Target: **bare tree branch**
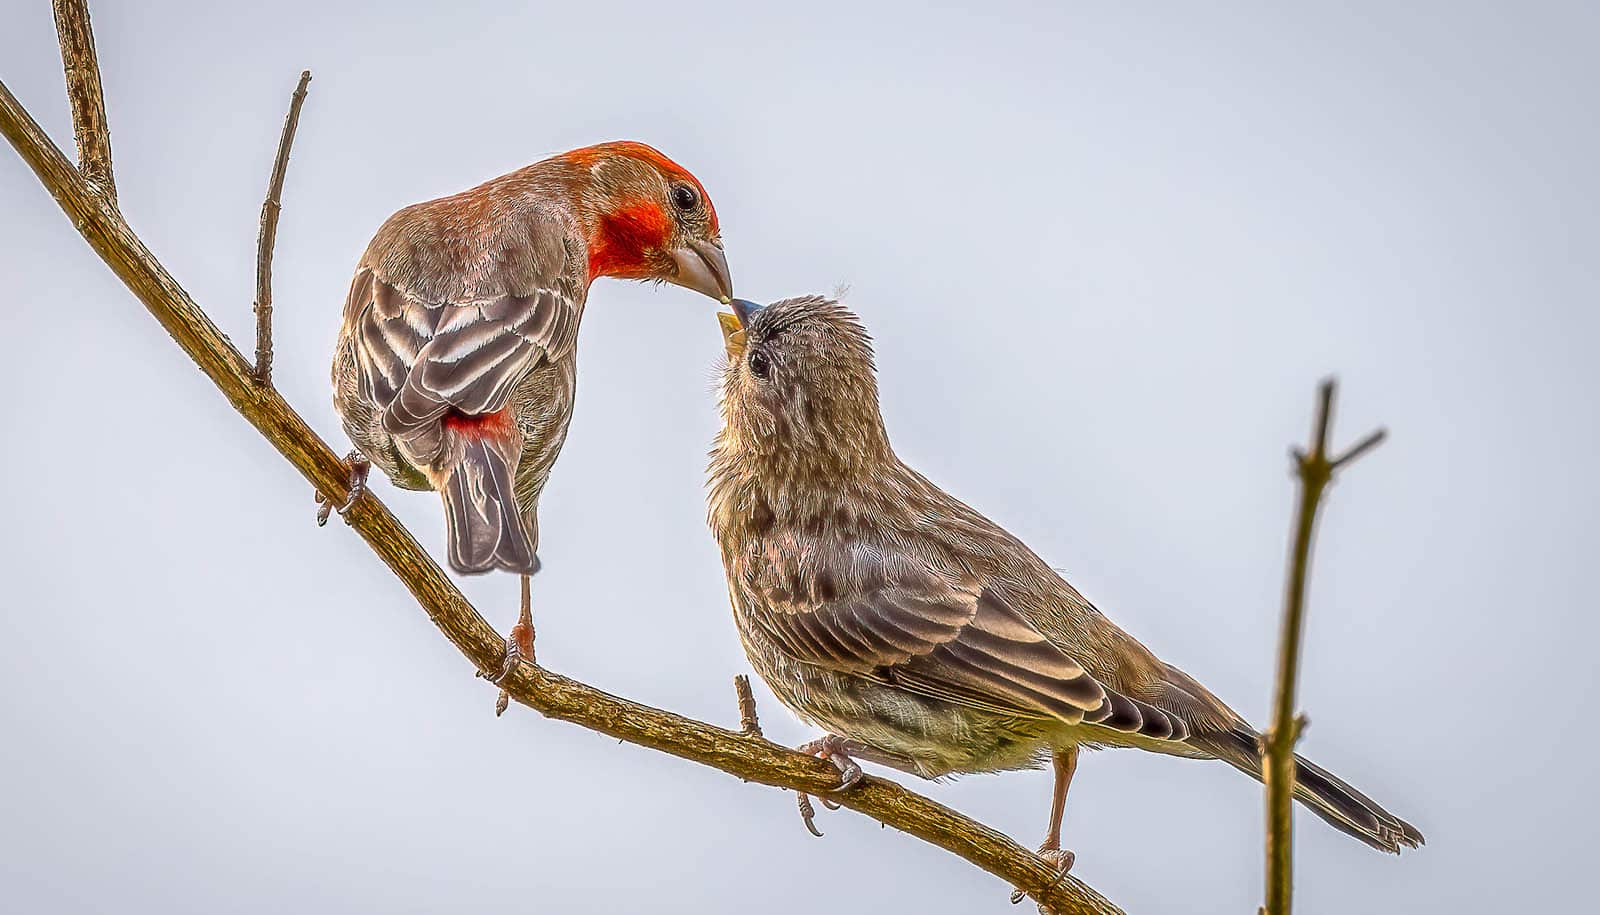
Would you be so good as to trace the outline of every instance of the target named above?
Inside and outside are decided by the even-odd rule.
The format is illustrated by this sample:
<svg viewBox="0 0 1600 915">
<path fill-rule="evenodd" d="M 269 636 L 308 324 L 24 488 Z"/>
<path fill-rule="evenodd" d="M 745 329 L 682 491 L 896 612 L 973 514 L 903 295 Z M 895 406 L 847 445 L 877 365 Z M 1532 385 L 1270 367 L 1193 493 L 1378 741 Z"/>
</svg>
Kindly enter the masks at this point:
<svg viewBox="0 0 1600 915">
<path fill-rule="evenodd" d="M 311 74 L 307 69 L 301 75 L 293 93 L 280 138 L 267 192 L 261 212 L 257 254 L 256 298 L 254 304 L 256 323 L 255 380 L 262 385 L 270 385 L 273 353 L 272 328 L 272 262 L 281 206 L 281 197 L 290 153 Z"/>
<path fill-rule="evenodd" d="M 1304 623 L 1305 599 L 1316 517 L 1320 501 L 1335 472 L 1381 442 L 1387 433 L 1382 429 L 1374 431 L 1339 458 L 1329 458 L 1328 447 L 1336 380 L 1328 379 L 1321 383 L 1310 453 L 1295 448 L 1293 455 L 1300 484 L 1300 498 L 1294 521 L 1294 538 L 1280 634 L 1271 723 L 1263 738 L 1263 771 L 1266 788 L 1266 904 L 1261 911 L 1267 915 L 1290 915 L 1292 900 L 1292 799 L 1295 780 L 1294 748 L 1308 722 L 1304 715 L 1295 715 L 1297 684 Z"/>
<path fill-rule="evenodd" d="M 0 129 L 91 246 L 244 417 L 305 477 L 315 491 L 341 500 L 349 494 L 347 467 L 273 388 L 255 384 L 252 367 L 129 228 L 108 198 L 96 192 L 62 155 L 5 86 L 0 83 Z M 748 781 L 824 796 L 838 784 L 838 772 L 827 762 L 765 741 L 620 698 L 529 663 L 521 663 L 501 683 L 518 702 L 551 717 L 718 769 Z M 1061 875 L 1032 852 L 994 830 L 892 782 L 870 776 L 837 798 L 843 805 L 954 853 L 1063 914 L 1104 915 L 1121 911 L 1077 879 Z M 378 498 L 368 491 L 345 513 L 346 520 L 408 588 L 432 621 L 467 659 L 472 670 L 499 670 L 503 659 L 503 641 Z"/>
<path fill-rule="evenodd" d="M 99 191 L 115 207 L 117 198 L 113 172 L 109 132 L 105 110 L 101 79 L 86 0 L 52 0 L 65 75 L 66 88 L 71 110 L 80 171 L 91 187 Z"/>
<path fill-rule="evenodd" d="M 741 733 L 747 736 L 761 738 L 763 735 L 748 675 L 740 674 L 735 676 L 735 688 L 740 719 Z"/>
<path fill-rule="evenodd" d="M 1387 436 L 1387 429 L 1379 428 L 1371 433 L 1349 449 L 1342 455 L 1331 460 L 1330 473 L 1336 473 L 1345 466 L 1383 442 Z"/>
</svg>

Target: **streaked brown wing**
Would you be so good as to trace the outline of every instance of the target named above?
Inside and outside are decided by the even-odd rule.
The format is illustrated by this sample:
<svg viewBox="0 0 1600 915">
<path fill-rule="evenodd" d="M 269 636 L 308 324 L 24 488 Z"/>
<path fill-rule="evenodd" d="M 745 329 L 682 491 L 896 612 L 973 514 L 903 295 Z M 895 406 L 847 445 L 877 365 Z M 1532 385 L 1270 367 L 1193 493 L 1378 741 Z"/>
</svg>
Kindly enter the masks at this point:
<svg viewBox="0 0 1600 915">
<path fill-rule="evenodd" d="M 578 305 L 561 289 L 553 285 L 524 295 L 508 294 L 489 299 L 419 309 L 436 319 L 431 334 L 416 352 L 409 371 L 384 415 L 384 426 L 391 434 L 400 435 L 435 421 L 452 409 L 468 415 L 490 414 L 504 407 L 512 390 L 542 358 L 561 355 L 572 348 L 578 322 Z M 412 340 L 401 329 L 386 335 L 384 341 L 397 353 Z M 406 323 L 409 331 L 422 322 Z"/>
<path fill-rule="evenodd" d="M 408 441 L 424 456 L 438 446 L 438 420 L 452 410 L 468 415 L 491 413 L 504 407 L 512 391 L 542 359 L 561 358 L 574 347 L 582 306 L 581 268 L 559 220 L 534 218 L 531 222 L 503 228 L 480 247 L 477 260 L 443 268 L 428 245 L 448 247 L 450 240 L 432 236 L 399 240 L 370 253 L 352 283 L 346 306 L 346 324 L 355 328 L 356 354 L 363 393 L 383 410 L 384 430 Z M 433 302 L 416 276 L 423 266 L 445 273 L 433 277 L 433 287 L 455 289 Z"/>
<path fill-rule="evenodd" d="M 1055 718 L 1074 723 L 1107 704 L 1106 692 L 1082 667 L 992 594 L 976 585 L 954 585 L 930 570 L 918 569 L 852 594 L 840 594 L 829 600 L 812 600 L 779 587 L 764 590 L 756 582 L 756 621 L 793 659 L 870 678 L 924 695 L 1001 714 L 1033 718 Z"/>
<path fill-rule="evenodd" d="M 355 329 L 355 350 L 362 395 L 382 409 L 392 402 L 422 347 L 432 333 L 433 317 L 425 312 L 408 314 L 408 301 L 389 285 L 376 279 L 370 269 L 364 267 L 357 271 L 346 305 L 347 319 Z"/>
</svg>

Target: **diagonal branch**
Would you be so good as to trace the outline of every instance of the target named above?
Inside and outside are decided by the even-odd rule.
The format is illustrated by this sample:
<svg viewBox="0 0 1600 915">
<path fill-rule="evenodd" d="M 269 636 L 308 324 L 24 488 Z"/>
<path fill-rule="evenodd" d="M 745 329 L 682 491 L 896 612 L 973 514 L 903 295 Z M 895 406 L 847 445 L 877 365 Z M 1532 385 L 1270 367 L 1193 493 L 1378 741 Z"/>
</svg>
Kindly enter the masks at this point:
<svg viewBox="0 0 1600 915">
<path fill-rule="evenodd" d="M 265 200 L 261 212 L 257 254 L 256 296 L 254 306 L 256 321 L 255 381 L 262 385 L 270 385 L 273 354 L 272 327 L 272 263 L 278 223 L 281 211 L 281 197 L 289 157 L 311 74 L 307 69 L 301 75 L 293 93 L 280 138 Z"/>
<path fill-rule="evenodd" d="M 112 166 L 111 149 L 101 79 L 86 0 L 54 0 L 53 6 L 79 158 L 79 169 L 90 186 L 103 193 L 109 202 L 116 205 L 116 191 Z"/>
<path fill-rule="evenodd" d="M 129 228 L 115 208 L 72 167 L 4 85 L 0 83 L 0 129 L 89 244 L 236 408 L 318 492 L 342 499 L 349 495 L 347 467 L 273 388 L 255 384 L 252 367 Z M 514 699 L 548 716 L 718 769 L 745 780 L 813 794 L 825 794 L 837 784 L 837 771 L 825 761 L 746 735 L 623 699 L 525 662 L 501 682 Z M 844 805 L 957 855 L 1064 914 L 1103 915 L 1120 910 L 1074 877 L 1059 878 L 1054 867 L 1000 833 L 890 781 L 869 777 L 838 798 Z M 477 670 L 499 670 L 504 642 L 387 508 L 369 491 L 346 514 L 347 521 L 411 592 L 431 620 Z"/>
<path fill-rule="evenodd" d="M 1320 500 L 1336 471 L 1382 442 L 1387 433 L 1382 428 L 1374 431 L 1340 457 L 1329 457 L 1328 448 L 1336 381 L 1330 378 L 1321 383 L 1310 453 L 1295 449 L 1293 456 L 1301 493 L 1294 523 L 1294 537 L 1277 660 L 1277 670 L 1271 723 L 1263 738 L 1263 772 L 1266 785 L 1266 903 L 1263 915 L 1290 915 L 1292 900 L 1292 800 L 1295 776 L 1294 748 L 1307 722 L 1305 716 L 1295 714 L 1297 685 L 1304 624 L 1305 600 L 1316 517 Z"/>
</svg>

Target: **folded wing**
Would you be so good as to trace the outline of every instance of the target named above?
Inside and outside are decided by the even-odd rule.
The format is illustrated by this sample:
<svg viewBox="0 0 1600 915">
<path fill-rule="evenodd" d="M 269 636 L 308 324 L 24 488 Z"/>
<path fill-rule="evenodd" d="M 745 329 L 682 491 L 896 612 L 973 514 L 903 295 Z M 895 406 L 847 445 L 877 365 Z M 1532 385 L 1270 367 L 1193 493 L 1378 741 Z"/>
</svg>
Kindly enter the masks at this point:
<svg viewBox="0 0 1600 915">
<path fill-rule="evenodd" d="M 1002 715 L 1092 724 L 1161 739 L 1182 739 L 1186 732 L 1178 718 L 1104 687 L 1060 646 L 1050 641 L 980 581 L 971 578 L 953 580 L 921 564 L 884 560 L 881 567 L 898 569 L 893 574 L 853 576 L 867 584 L 839 587 L 830 576 L 827 587 L 817 587 L 815 569 L 809 586 L 791 570 L 773 569 L 752 581 L 754 621 L 794 660 L 891 684 L 914 693 Z"/>
<path fill-rule="evenodd" d="M 445 253 L 430 253 L 429 235 L 389 242 L 398 251 L 370 252 L 353 282 L 346 310 L 354 322 L 357 360 L 363 393 L 382 409 L 383 429 L 405 444 L 414 459 L 429 464 L 444 445 L 440 422 L 448 415 L 478 418 L 504 409 L 513 390 L 541 360 L 561 358 L 574 347 L 583 302 L 581 274 L 559 221 L 532 219 L 496 230 L 502 235 L 476 246 L 471 260 L 451 266 Z M 429 271 L 460 274 L 447 282 L 430 276 Z M 450 240 L 441 238 L 433 245 L 450 251 Z"/>
</svg>

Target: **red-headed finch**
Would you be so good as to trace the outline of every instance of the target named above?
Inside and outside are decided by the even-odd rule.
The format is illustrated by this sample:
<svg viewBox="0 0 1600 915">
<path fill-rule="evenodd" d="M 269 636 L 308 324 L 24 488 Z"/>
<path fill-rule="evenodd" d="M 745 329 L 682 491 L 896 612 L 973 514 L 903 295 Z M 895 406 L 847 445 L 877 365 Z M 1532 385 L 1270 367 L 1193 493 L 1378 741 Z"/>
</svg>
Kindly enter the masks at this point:
<svg viewBox="0 0 1600 915">
<path fill-rule="evenodd" d="M 641 143 L 614 142 L 578 149 L 531 165 L 458 194 L 406 207 L 384 221 L 358 264 L 345 306 L 333 367 L 334 402 L 346 431 L 363 456 L 404 489 L 439 491 L 446 515 L 449 564 L 461 574 L 500 568 L 530 576 L 538 567 L 537 501 L 567 434 L 574 401 L 577 333 L 590 283 L 601 277 L 672 282 L 725 302 L 733 294 L 715 210 L 699 180 L 659 152 Z M 507 657 L 531 650 L 531 627 L 526 603 Z"/>
<path fill-rule="evenodd" d="M 721 390 L 722 423 L 710 464 L 709 520 L 723 555 L 737 625 L 751 664 L 785 705 L 829 735 L 806 747 L 838 764 L 846 788 L 861 776 L 851 755 L 926 777 L 1037 767 L 1052 759 L 1057 779 L 1043 852 L 1065 869 L 1072 859 L 1059 843 L 1065 796 L 1081 748 L 1133 747 L 1176 756 L 1222 760 L 1260 780 L 1258 731 L 1190 676 L 1158 658 L 1110 621 L 1023 543 L 910 468 L 892 450 L 880 415 L 871 341 L 854 314 L 832 301 L 810 296 L 759 307 L 736 299 L 734 315 L 721 315 L 729 355 Z M 1325 770 L 1298 759 L 1296 799 L 1336 828 L 1384 852 L 1422 844 L 1421 833 Z"/>
</svg>

